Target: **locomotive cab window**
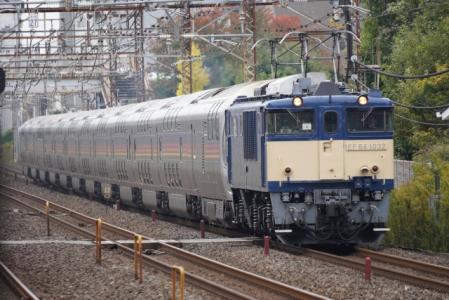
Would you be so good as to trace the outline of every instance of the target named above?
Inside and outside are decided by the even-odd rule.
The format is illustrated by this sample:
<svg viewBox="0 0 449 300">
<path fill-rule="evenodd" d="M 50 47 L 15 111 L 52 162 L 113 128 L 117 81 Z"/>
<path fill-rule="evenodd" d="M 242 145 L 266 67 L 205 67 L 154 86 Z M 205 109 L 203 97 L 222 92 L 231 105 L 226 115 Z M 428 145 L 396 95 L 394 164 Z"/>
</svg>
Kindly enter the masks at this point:
<svg viewBox="0 0 449 300">
<path fill-rule="evenodd" d="M 324 128 L 326 132 L 326 133 L 331 134 L 336 133 L 338 129 L 338 116 L 337 112 L 333 111 L 329 111 L 324 113 Z"/>
<path fill-rule="evenodd" d="M 368 131 L 373 132 L 377 131 L 378 132 L 392 131 L 392 110 L 387 108 L 375 108 L 374 107 L 361 109 L 359 108 L 352 108 L 347 110 L 347 124 L 346 124 L 348 132 L 366 132 Z"/>
<path fill-rule="evenodd" d="M 295 111 L 290 110 L 282 110 L 268 111 L 266 114 L 266 122 L 267 134 L 299 134 L 312 133 L 314 129 L 314 111 L 310 109 L 307 110 Z"/>
</svg>

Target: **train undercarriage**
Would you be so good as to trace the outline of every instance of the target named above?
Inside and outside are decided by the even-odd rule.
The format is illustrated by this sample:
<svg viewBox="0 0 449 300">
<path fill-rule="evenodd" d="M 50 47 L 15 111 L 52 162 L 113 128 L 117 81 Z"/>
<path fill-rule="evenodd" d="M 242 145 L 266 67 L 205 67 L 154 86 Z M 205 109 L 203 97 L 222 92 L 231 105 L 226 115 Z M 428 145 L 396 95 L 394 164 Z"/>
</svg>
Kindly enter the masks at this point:
<svg viewBox="0 0 449 300">
<path fill-rule="evenodd" d="M 82 178 L 75 178 L 46 171 L 34 170 L 33 175 L 29 167 L 26 174 L 36 181 L 48 186 L 78 193 L 82 195 L 128 206 L 143 210 L 150 210 L 155 209 L 160 213 L 171 214 L 182 218 L 199 221 L 204 218 L 211 224 L 223 227 L 233 228 L 246 233 L 259 236 L 270 235 L 284 243 L 297 246 L 315 244 L 346 244 L 373 243 L 379 240 L 385 230 L 385 220 L 381 218 L 388 204 L 388 195 L 380 194 L 376 192 L 363 193 L 346 189 L 334 190 L 322 190 L 316 191 L 312 194 L 302 193 L 275 193 L 238 189 L 232 190 L 233 196 L 233 201 L 221 201 L 223 208 L 221 217 L 210 213 L 211 202 L 206 201 L 195 195 L 184 195 L 184 210 L 174 206 L 170 199 L 171 195 L 164 191 L 154 191 L 154 201 L 150 204 L 146 199 L 148 193 L 140 188 L 120 186 L 116 184 L 103 184 L 98 181 L 93 181 L 93 188 L 88 188 L 89 180 Z M 123 201 L 123 196 L 129 188 L 129 194 L 128 201 Z M 215 200 L 214 208 L 220 200 Z"/>
<path fill-rule="evenodd" d="M 282 201 L 282 194 L 243 190 L 234 190 L 234 222 L 241 228 L 255 235 L 272 235 L 284 243 L 297 245 L 306 244 L 346 244 L 369 243 L 377 242 L 384 232 L 385 228 L 385 223 L 377 212 L 386 208 L 385 201 L 374 203 L 371 195 L 355 203 L 350 196 L 342 196 L 342 191 L 326 192 L 325 201 L 307 202 L 307 195 L 298 195 L 298 193 L 289 193 L 289 201 Z"/>
</svg>

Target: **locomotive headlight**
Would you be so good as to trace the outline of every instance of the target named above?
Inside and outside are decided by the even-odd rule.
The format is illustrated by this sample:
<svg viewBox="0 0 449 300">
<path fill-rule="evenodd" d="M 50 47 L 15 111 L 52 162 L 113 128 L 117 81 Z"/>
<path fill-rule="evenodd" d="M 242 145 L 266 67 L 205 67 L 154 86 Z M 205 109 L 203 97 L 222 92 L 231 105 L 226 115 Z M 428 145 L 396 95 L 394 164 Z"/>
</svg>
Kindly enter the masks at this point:
<svg viewBox="0 0 449 300">
<path fill-rule="evenodd" d="M 368 104 L 368 97 L 364 95 L 362 95 L 358 97 L 357 102 L 358 104 L 363 106 Z"/>
<path fill-rule="evenodd" d="M 379 167 L 377 165 L 373 165 L 371 169 L 372 173 L 377 174 L 379 171 Z"/>
<path fill-rule="evenodd" d="M 289 175 L 293 172 L 292 171 L 291 167 L 287 166 L 286 168 L 285 166 L 284 172 L 286 176 L 291 176 Z"/>
<path fill-rule="evenodd" d="M 360 168 L 360 172 L 364 175 L 368 174 L 369 170 L 369 167 L 365 165 Z"/>
<path fill-rule="evenodd" d="M 303 99 L 301 97 L 297 96 L 295 96 L 292 101 L 293 106 L 299 107 L 300 106 L 303 104 Z"/>
</svg>

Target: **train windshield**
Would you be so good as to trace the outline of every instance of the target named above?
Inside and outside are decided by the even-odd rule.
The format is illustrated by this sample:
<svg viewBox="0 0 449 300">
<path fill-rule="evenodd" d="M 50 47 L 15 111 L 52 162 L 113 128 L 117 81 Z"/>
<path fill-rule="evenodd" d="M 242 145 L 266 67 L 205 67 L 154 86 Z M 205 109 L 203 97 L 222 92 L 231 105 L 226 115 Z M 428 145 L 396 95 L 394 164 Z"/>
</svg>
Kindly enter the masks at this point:
<svg viewBox="0 0 449 300">
<path fill-rule="evenodd" d="M 308 110 L 294 111 L 286 109 L 287 110 L 276 110 L 267 112 L 266 117 L 266 122 L 267 134 L 300 134 L 309 133 L 313 132 L 314 128 L 314 111 L 310 109 Z"/>
<path fill-rule="evenodd" d="M 347 128 L 349 132 L 354 132 L 381 131 L 383 132 L 392 130 L 392 109 L 369 107 L 371 108 L 352 108 L 347 110 L 347 116 L 346 120 Z"/>
</svg>

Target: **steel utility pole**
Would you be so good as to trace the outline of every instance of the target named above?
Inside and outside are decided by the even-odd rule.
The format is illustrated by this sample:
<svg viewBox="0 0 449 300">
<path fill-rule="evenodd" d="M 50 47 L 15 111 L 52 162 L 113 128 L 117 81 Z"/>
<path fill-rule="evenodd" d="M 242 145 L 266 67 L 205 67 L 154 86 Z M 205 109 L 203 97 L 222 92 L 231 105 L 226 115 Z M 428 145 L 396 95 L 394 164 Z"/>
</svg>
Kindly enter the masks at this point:
<svg viewBox="0 0 449 300">
<path fill-rule="evenodd" d="M 135 37 L 135 48 L 136 54 L 134 58 L 135 67 L 136 73 L 135 77 L 136 81 L 137 102 L 141 102 L 145 101 L 145 90 L 144 59 L 143 55 L 144 49 L 144 41 L 142 38 L 138 38 L 138 36 L 143 36 L 143 8 L 141 7 L 136 10 L 135 15 L 134 29 Z"/>
<path fill-rule="evenodd" d="M 185 38 L 181 35 L 180 39 L 181 51 L 181 60 L 182 58 L 181 67 L 181 73 L 182 93 L 185 95 L 193 92 L 193 76 L 192 53 L 192 38 Z M 184 34 L 190 33 L 192 28 L 191 21 L 190 0 L 184 0 L 180 2 L 183 4 L 183 15 L 182 22 L 181 33 Z"/>
<path fill-rule="evenodd" d="M 349 32 L 352 32 L 352 22 L 351 17 L 350 10 L 348 6 L 351 4 L 350 0 L 341 0 L 339 4 L 345 5 L 343 8 L 344 17 L 345 23 L 345 28 L 347 32 L 346 34 L 347 48 L 347 55 L 346 60 L 347 58 L 346 80 L 347 82 L 351 79 L 351 75 L 354 74 L 353 64 L 351 60 L 351 58 L 353 55 L 353 37 L 351 33 Z"/>
<path fill-rule="evenodd" d="M 248 38 L 243 38 L 242 45 L 244 76 L 245 81 L 256 81 L 256 48 L 251 48 L 256 42 L 256 9 L 254 0 L 243 0 L 240 14 L 241 28 L 241 34 L 248 33 L 252 35 Z"/>
</svg>

